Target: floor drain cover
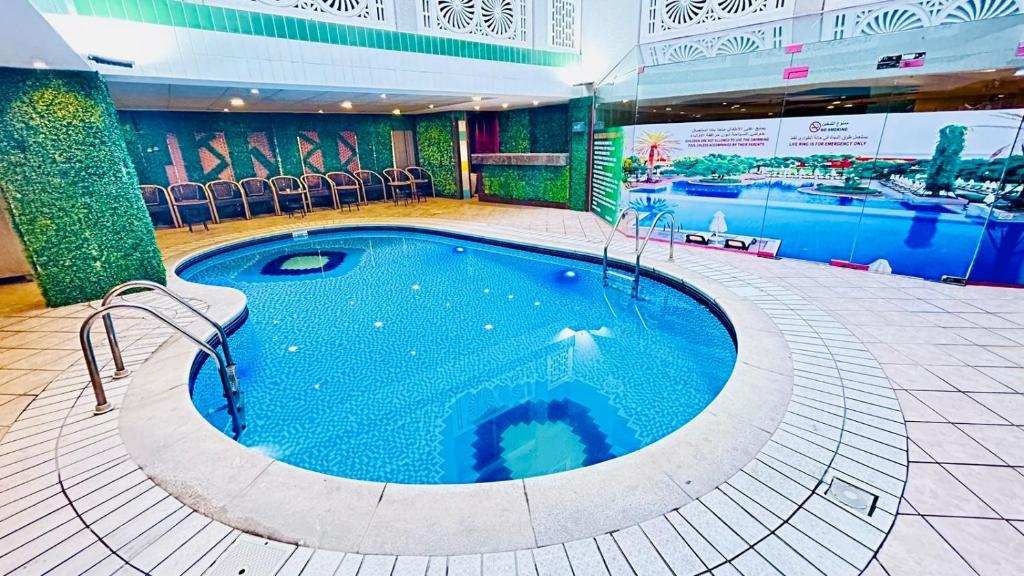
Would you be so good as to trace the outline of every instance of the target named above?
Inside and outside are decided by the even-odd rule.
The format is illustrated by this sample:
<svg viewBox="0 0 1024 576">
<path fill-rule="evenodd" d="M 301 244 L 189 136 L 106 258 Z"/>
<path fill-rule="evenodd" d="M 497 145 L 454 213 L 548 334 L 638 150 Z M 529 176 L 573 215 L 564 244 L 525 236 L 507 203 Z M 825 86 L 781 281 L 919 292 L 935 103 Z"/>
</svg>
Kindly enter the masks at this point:
<svg viewBox="0 0 1024 576">
<path fill-rule="evenodd" d="M 839 478 L 833 478 L 827 493 L 830 497 L 847 507 L 867 516 L 871 516 L 874 510 L 878 499 L 877 495 L 870 493 Z"/>
<path fill-rule="evenodd" d="M 248 536 L 242 536 L 232 544 L 216 562 L 208 573 L 211 576 L 270 576 L 276 574 L 288 558 L 291 547 L 282 543 L 272 542 Z"/>
</svg>

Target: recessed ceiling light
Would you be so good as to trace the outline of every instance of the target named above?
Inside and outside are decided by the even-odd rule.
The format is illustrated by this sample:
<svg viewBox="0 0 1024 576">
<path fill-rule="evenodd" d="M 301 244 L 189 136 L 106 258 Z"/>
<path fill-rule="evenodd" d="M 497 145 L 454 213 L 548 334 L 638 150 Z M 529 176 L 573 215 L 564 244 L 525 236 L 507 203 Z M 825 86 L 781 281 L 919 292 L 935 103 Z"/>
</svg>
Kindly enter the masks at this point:
<svg viewBox="0 0 1024 576">
<path fill-rule="evenodd" d="M 827 106 L 827 109 L 834 109 L 835 107 L 834 105 L 831 105 Z"/>
<path fill-rule="evenodd" d="M 724 106 L 729 104 L 726 102 L 722 102 L 723 107 Z"/>
<path fill-rule="evenodd" d="M 387 99 L 387 97 L 388 97 L 386 93 L 381 93 L 380 96 L 381 99 Z"/>
<path fill-rule="evenodd" d="M 230 99 L 230 103 L 232 107 L 241 107 L 245 105 L 245 103 L 243 99 L 239 97 L 234 97 Z"/>
<path fill-rule="evenodd" d="M 996 96 L 999 98 L 1003 98 L 1007 95 L 1003 94 L 1000 94 Z"/>
<path fill-rule="evenodd" d="M 540 102 L 537 100 L 533 100 L 532 103 L 534 106 L 538 106 Z"/>
<path fill-rule="evenodd" d="M 624 104 L 628 103 L 630 101 L 627 99 L 623 99 L 621 102 Z"/>
<path fill-rule="evenodd" d="M 223 112 L 228 112 L 230 111 L 229 108 L 225 108 L 224 107 Z"/>
<path fill-rule="evenodd" d="M 670 107 L 666 107 L 665 110 L 667 111 L 671 111 L 674 110 Z"/>
<path fill-rule="evenodd" d="M 768 114 L 769 116 L 773 116 L 774 114 L 773 112 L 769 112 Z"/>
<path fill-rule="evenodd" d="M 695 114 L 695 117 L 699 117 L 698 118 L 702 116 L 701 114 Z"/>
<path fill-rule="evenodd" d="M 988 73 L 992 73 L 998 71 L 995 69 L 984 69 L 986 70 L 982 70 L 982 72 Z"/>
<path fill-rule="evenodd" d="M 430 109 L 434 109 L 435 107 L 435 105 L 433 104 L 429 104 L 428 107 Z"/>
<path fill-rule="evenodd" d="M 833 101 L 832 103 L 833 105 L 837 105 L 841 103 L 841 101 L 837 100 L 838 101 Z"/>
<path fill-rule="evenodd" d="M 745 112 L 748 110 L 745 108 L 741 108 L 740 110 L 741 112 Z"/>
<path fill-rule="evenodd" d="M 398 108 L 396 108 L 392 110 L 392 114 L 395 115 L 399 115 L 401 114 L 401 110 Z"/>
<path fill-rule="evenodd" d="M 258 95 L 260 93 L 259 89 L 255 88 L 251 88 L 250 90 L 250 94 L 254 95 Z"/>
<path fill-rule="evenodd" d="M 318 109 L 318 113 L 323 114 L 324 112 L 324 110 L 322 109 Z"/>
<path fill-rule="evenodd" d="M 32 67 L 36 69 L 44 69 L 48 68 L 48 64 L 44 60 L 38 59 L 33 59 L 31 62 Z"/>
<path fill-rule="evenodd" d="M 482 101 L 482 97 L 480 96 L 473 96 L 472 99 L 473 101 L 478 102 Z"/>
<path fill-rule="evenodd" d="M 852 108 L 853 106 L 853 104 L 846 104 L 845 103 L 844 108 Z"/>
<path fill-rule="evenodd" d="M 351 101 L 346 100 L 340 103 L 340 106 L 345 109 L 352 109 L 353 105 Z"/>
<path fill-rule="evenodd" d="M 475 105 L 474 108 L 474 110 L 478 111 L 482 108 L 478 105 Z"/>
<path fill-rule="evenodd" d="M 509 104 L 507 103 L 502 103 L 502 108 L 508 108 Z"/>
</svg>

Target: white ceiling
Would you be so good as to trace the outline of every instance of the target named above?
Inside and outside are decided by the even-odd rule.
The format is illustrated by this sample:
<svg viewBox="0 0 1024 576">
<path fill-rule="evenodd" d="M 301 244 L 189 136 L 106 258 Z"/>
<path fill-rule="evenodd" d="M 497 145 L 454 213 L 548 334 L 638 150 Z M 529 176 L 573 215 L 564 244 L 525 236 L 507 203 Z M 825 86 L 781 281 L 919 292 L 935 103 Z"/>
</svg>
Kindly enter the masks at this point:
<svg viewBox="0 0 1024 576">
<path fill-rule="evenodd" d="M 379 93 L 354 92 L 341 90 L 326 91 L 319 89 L 309 90 L 260 86 L 240 87 L 213 86 L 141 82 L 120 80 L 107 77 L 109 87 L 117 108 L 128 110 L 218 111 L 259 112 L 352 113 L 390 113 L 397 108 L 404 114 L 410 114 L 457 110 L 474 111 L 478 105 L 481 111 L 498 111 L 506 109 L 533 107 L 533 100 L 523 96 L 487 96 L 478 101 L 473 101 L 473 95 L 458 96 L 409 93 L 388 93 L 384 99 Z M 230 100 L 235 97 L 242 98 L 245 104 L 241 107 L 231 107 Z M 565 100 L 536 100 L 540 105 L 560 103 Z M 340 107 L 345 100 L 352 103 L 351 110 Z M 259 94 L 250 94 L 250 88 L 258 88 Z"/>
<path fill-rule="evenodd" d="M 8 25 L 4 27 L 3 38 L 0 42 L 0 66 L 20 68 L 33 68 L 38 61 L 49 68 L 69 70 L 86 70 L 90 69 L 86 62 L 73 50 L 67 44 L 40 13 L 30 4 L 29 0 L 0 0 L 3 6 L 0 10 L 4 20 Z"/>
</svg>

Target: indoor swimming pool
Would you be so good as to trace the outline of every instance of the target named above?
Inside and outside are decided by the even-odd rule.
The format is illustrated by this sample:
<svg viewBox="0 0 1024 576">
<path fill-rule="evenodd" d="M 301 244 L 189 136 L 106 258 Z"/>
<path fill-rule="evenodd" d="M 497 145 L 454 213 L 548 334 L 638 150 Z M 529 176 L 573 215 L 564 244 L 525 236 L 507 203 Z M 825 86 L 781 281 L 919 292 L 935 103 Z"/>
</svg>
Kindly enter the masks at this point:
<svg viewBox="0 0 1024 576">
<path fill-rule="evenodd" d="M 651 278 L 641 279 L 641 300 L 631 298 L 628 284 L 603 286 L 600 264 L 446 236 L 391 229 L 360 229 L 291 236 L 231 247 L 191 260 L 177 271 L 186 281 L 237 288 L 248 298 L 248 318 L 231 337 L 248 415 L 248 427 L 238 441 L 275 459 L 303 468 L 352 479 L 413 484 L 468 483 L 524 478 L 579 468 L 627 454 L 663 438 L 695 417 L 717 396 L 732 373 L 737 350 L 726 320 L 695 292 L 690 294 Z M 206 420 L 222 431 L 230 428 L 215 368 L 206 361 L 193 381 L 193 404 Z"/>
</svg>

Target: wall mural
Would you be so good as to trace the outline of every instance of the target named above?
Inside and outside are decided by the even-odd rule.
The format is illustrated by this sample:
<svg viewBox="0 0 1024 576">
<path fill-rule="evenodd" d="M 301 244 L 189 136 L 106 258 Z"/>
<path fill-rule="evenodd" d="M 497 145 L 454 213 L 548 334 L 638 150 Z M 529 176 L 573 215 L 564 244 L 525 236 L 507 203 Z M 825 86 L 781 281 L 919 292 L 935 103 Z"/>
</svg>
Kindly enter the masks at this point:
<svg viewBox="0 0 1024 576">
<path fill-rule="evenodd" d="M 888 271 L 938 280 L 945 276 L 1003 284 L 1024 284 L 1024 139 L 1021 130 L 1024 109 L 1003 110 L 821 116 L 626 126 L 621 139 L 602 138 L 595 141 L 595 158 L 616 159 L 619 169 L 606 171 L 605 183 L 595 171 L 594 212 L 611 221 L 617 212 L 597 203 L 619 196 L 618 207 L 631 206 L 649 223 L 658 212 L 671 211 L 690 243 Z M 619 180 L 619 190 L 599 188 L 614 177 Z M 606 149 L 613 142 L 620 150 Z"/>
<path fill-rule="evenodd" d="M 195 138 L 204 180 L 235 180 L 234 173 L 231 165 L 231 161 L 225 136 L 221 131 L 213 133 L 196 133 Z"/>
<path fill-rule="evenodd" d="M 301 157 L 303 173 L 324 173 L 324 159 L 318 132 L 312 131 L 302 131 L 297 134 L 297 139 Z"/>
<path fill-rule="evenodd" d="M 279 168 L 276 161 L 276 155 L 266 132 L 250 132 L 247 138 L 249 155 L 251 159 L 255 175 L 255 177 L 267 179 L 279 173 Z"/>
<path fill-rule="evenodd" d="M 360 170 L 357 141 L 357 136 L 355 132 L 349 131 L 344 131 L 339 133 L 337 140 L 338 148 L 338 159 L 340 163 L 346 171 L 352 172 Z"/>
</svg>

